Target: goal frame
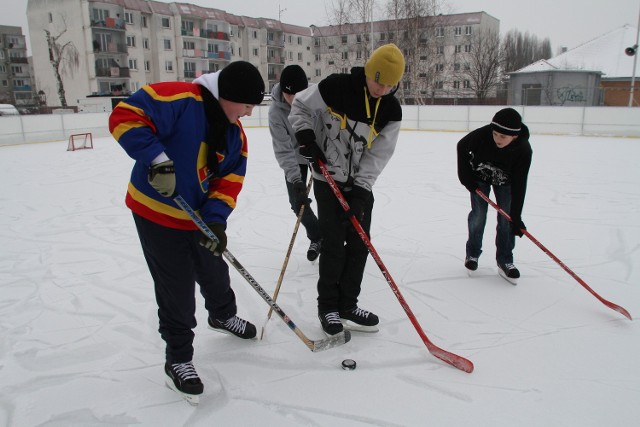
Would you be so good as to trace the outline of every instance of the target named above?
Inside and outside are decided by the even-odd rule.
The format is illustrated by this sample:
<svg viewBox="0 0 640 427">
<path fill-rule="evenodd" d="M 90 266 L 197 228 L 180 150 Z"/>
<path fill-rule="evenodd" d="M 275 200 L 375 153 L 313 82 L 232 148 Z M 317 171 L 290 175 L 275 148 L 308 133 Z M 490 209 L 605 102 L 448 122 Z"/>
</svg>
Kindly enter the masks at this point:
<svg viewBox="0 0 640 427">
<path fill-rule="evenodd" d="M 67 151 L 74 151 L 84 149 L 93 149 L 92 133 L 89 132 L 85 133 L 81 133 L 71 134 L 69 137 L 69 141 Z M 80 141 L 82 142 L 80 146 Z"/>
</svg>

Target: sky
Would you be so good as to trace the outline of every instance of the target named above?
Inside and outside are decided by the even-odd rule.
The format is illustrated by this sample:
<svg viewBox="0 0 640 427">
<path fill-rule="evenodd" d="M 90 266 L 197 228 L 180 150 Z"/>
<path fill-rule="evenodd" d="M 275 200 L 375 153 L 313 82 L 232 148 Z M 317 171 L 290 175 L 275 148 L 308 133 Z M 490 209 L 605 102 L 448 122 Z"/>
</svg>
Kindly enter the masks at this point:
<svg viewBox="0 0 640 427">
<path fill-rule="evenodd" d="M 469 375 L 431 356 L 375 263 L 368 259 L 359 305 L 381 316 L 379 333 L 354 333 L 350 343 L 313 354 L 275 314 L 267 323 L 268 305 L 231 266 L 230 277 L 241 315 L 266 331 L 263 340 L 245 341 L 207 329 L 202 298 L 197 294 L 197 321 L 194 362 L 205 388 L 198 407 L 192 407 L 164 385 L 164 345 L 159 336 L 153 287 L 124 197 L 132 162 L 112 138 L 95 138 L 93 150 L 66 152 L 67 141 L 0 147 L 0 332 L 0 425 L 8 427 L 176 426 L 391 427 L 401 426 L 496 427 L 637 427 L 640 416 L 640 255 L 638 139 L 533 134 L 531 140 L 534 152 L 523 216 L 528 231 L 605 299 L 626 308 L 635 319 L 631 321 L 604 305 L 525 237 L 516 241 L 515 262 L 523 275 L 515 287 L 497 275 L 494 260 L 495 214 L 489 215 L 478 273 L 469 278 L 463 265 L 469 195 L 456 179 L 455 144 L 465 133 L 401 131 L 397 150 L 376 184 L 371 241 L 430 341 L 473 362 L 476 369 Z M 288 206 L 283 175 L 273 156 L 268 128 L 248 128 L 249 154 L 247 178 L 227 230 L 229 250 L 268 293 L 274 292 L 296 221 Z M 307 238 L 299 230 L 276 302 L 311 340 L 324 337 L 316 316 L 317 264 L 306 261 Z M 343 371 L 339 364 L 347 357 L 358 362 L 355 371 Z"/>
<path fill-rule="evenodd" d="M 555 53 L 561 45 L 571 48 L 588 41 L 625 24 L 637 27 L 640 10 L 640 0 L 566 0 L 514 0 L 510 1 L 498 0 L 447 0 L 451 13 L 460 13 L 484 11 L 500 20 L 501 33 L 514 29 L 535 35 L 540 39 L 549 38 Z M 280 0 L 276 2 L 260 0 L 216 0 L 215 7 L 237 15 L 278 19 L 279 16 L 282 21 L 303 26 L 327 24 L 327 8 L 331 9 L 331 0 L 307 2 L 296 0 Z M 11 8 L 5 8 L 0 19 L 0 25 L 15 25 L 27 28 L 26 10 L 27 0 L 13 0 Z M 195 0 L 187 2 L 211 8 L 212 1 L 208 0 Z M 378 0 L 377 12 L 381 17 L 383 1 Z"/>
</svg>

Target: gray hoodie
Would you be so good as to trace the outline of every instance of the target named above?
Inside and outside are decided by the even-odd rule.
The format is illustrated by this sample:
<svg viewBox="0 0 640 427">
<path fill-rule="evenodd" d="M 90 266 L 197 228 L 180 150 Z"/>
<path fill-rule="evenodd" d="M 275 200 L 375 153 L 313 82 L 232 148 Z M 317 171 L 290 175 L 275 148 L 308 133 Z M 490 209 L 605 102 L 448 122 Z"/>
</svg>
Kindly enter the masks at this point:
<svg viewBox="0 0 640 427">
<path fill-rule="evenodd" d="M 284 170 L 286 180 L 291 183 L 301 181 L 300 169 L 300 165 L 308 165 L 307 160 L 299 154 L 298 146 L 292 126 L 288 119 L 291 107 L 284 99 L 279 82 L 273 88 L 271 93 L 272 97 L 272 101 L 268 112 L 269 125 L 274 153 L 279 166 Z"/>
</svg>

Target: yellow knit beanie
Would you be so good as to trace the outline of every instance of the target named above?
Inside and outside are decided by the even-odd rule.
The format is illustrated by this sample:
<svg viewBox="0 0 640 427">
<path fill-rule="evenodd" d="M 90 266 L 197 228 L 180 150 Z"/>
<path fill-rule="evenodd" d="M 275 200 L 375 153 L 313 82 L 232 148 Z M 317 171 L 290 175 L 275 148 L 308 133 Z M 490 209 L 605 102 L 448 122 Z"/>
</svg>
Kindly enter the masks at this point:
<svg viewBox="0 0 640 427">
<path fill-rule="evenodd" d="M 395 44 L 386 44 L 376 49 L 368 60 L 365 65 L 365 75 L 370 79 L 380 84 L 392 86 L 396 86 L 400 81 L 404 73 L 405 67 L 405 62 L 403 54 Z"/>
</svg>

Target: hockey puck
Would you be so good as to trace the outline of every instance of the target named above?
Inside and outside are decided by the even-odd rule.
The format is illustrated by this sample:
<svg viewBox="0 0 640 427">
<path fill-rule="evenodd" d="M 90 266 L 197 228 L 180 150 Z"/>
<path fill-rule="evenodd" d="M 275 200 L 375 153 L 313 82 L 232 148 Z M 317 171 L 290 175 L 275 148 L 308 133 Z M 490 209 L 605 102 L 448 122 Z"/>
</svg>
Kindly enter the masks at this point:
<svg viewBox="0 0 640 427">
<path fill-rule="evenodd" d="M 356 369 L 356 361 L 355 361 L 351 359 L 346 359 L 344 360 L 343 360 L 341 365 L 343 370 L 352 370 Z"/>
</svg>

